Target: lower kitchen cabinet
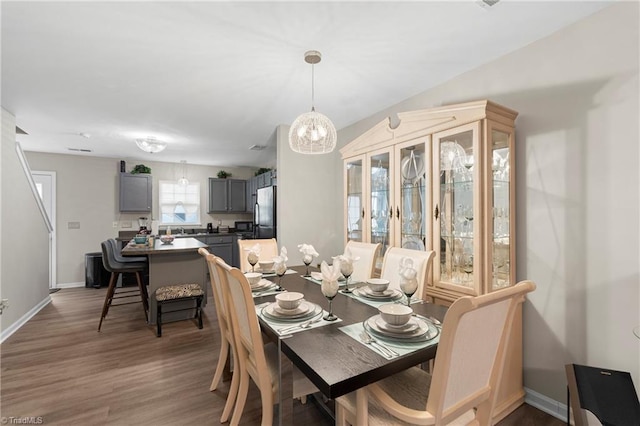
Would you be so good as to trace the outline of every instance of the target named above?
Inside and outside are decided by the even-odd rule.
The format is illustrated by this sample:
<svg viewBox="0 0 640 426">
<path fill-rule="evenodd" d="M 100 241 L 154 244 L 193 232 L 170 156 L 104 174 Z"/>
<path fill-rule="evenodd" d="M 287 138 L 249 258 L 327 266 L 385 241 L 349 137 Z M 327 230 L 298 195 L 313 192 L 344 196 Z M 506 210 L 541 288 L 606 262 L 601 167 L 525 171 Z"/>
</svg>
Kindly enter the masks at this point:
<svg viewBox="0 0 640 426">
<path fill-rule="evenodd" d="M 209 252 L 223 259 L 228 264 L 232 266 L 239 267 L 238 257 L 237 250 L 238 252 L 237 243 L 237 236 L 232 234 L 227 235 L 215 235 L 199 236 L 195 238 L 208 245 Z"/>
</svg>

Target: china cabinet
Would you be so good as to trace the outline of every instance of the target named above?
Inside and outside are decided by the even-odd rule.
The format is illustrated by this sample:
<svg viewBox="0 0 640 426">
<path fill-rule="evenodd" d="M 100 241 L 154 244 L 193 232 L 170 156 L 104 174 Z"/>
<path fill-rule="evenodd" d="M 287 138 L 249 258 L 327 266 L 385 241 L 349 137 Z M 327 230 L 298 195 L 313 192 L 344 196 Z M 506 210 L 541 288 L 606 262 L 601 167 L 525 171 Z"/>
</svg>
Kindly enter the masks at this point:
<svg viewBox="0 0 640 426">
<path fill-rule="evenodd" d="M 486 294 L 515 284 L 515 232 L 514 137 L 516 112 L 487 100 L 479 101 L 396 114 L 400 123 L 392 127 L 390 118 L 382 121 L 342 148 L 344 189 L 344 239 L 382 243 L 381 258 L 376 262 L 379 267 L 388 247 L 394 246 L 420 250 L 435 250 L 435 255 L 424 297 L 436 303 L 448 305 L 461 296 Z M 522 379 L 521 314 L 514 325 L 508 370 L 505 374 L 505 385 L 501 387 L 500 403 L 496 419 L 505 416 L 523 401 Z"/>
</svg>

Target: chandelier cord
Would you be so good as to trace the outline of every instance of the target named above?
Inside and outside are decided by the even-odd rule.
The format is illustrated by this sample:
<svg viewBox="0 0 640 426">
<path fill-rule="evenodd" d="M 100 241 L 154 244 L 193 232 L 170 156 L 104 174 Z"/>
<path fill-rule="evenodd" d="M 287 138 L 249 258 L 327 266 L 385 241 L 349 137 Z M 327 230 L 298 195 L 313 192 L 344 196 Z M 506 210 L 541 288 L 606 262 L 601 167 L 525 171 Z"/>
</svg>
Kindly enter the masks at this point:
<svg viewBox="0 0 640 426">
<path fill-rule="evenodd" d="M 315 110 L 314 102 L 315 103 L 314 97 L 315 93 L 314 86 L 314 64 L 312 64 L 312 111 L 316 111 Z"/>
</svg>

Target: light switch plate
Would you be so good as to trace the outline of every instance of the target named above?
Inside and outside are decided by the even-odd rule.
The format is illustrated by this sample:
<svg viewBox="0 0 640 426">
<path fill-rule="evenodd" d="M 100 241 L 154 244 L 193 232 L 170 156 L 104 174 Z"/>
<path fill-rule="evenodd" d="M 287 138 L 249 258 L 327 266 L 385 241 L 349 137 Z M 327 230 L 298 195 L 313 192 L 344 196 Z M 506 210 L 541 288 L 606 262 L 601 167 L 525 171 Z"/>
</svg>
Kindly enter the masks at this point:
<svg viewBox="0 0 640 426">
<path fill-rule="evenodd" d="M 118 226 L 118 222 L 116 221 L 115 220 L 112 224 L 113 228 L 117 228 Z"/>
<path fill-rule="evenodd" d="M 68 229 L 80 229 L 80 222 L 68 222 Z"/>
</svg>

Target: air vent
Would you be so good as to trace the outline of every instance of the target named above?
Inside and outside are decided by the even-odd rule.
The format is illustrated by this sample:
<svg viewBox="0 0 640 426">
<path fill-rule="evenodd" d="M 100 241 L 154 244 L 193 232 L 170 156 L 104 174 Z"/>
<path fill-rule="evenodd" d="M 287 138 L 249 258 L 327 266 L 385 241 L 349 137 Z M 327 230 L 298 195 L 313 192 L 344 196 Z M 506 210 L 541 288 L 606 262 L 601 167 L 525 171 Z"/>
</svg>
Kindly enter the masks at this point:
<svg viewBox="0 0 640 426">
<path fill-rule="evenodd" d="M 266 145 L 261 145 L 255 144 L 249 147 L 250 150 L 260 151 L 266 149 Z"/>
<path fill-rule="evenodd" d="M 478 0 L 478 4 L 482 7 L 486 9 L 493 7 L 498 3 L 499 3 L 500 0 Z"/>
<path fill-rule="evenodd" d="M 87 152 L 89 153 L 93 151 L 89 149 L 75 148 L 66 148 L 70 151 L 79 152 Z"/>
</svg>

